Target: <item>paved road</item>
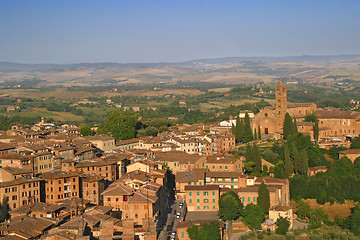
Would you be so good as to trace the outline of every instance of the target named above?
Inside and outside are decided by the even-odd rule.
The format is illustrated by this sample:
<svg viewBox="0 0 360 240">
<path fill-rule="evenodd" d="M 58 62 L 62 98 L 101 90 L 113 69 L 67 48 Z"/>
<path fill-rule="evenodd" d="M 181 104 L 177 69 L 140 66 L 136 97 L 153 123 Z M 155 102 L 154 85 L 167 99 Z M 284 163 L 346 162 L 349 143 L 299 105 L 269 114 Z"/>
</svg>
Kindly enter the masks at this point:
<svg viewBox="0 0 360 240">
<path fill-rule="evenodd" d="M 183 219 L 185 212 L 185 204 L 181 209 L 179 206 L 180 203 L 184 203 L 184 201 L 183 199 L 179 199 L 174 202 L 174 203 L 170 208 L 168 212 L 167 220 L 166 224 L 163 229 L 160 233 L 158 237 L 159 240 L 165 240 L 170 239 L 171 234 L 175 229 L 175 232 L 177 228 L 177 224 Z M 182 213 L 181 214 L 179 219 L 176 218 L 176 213 L 178 212 Z"/>
</svg>

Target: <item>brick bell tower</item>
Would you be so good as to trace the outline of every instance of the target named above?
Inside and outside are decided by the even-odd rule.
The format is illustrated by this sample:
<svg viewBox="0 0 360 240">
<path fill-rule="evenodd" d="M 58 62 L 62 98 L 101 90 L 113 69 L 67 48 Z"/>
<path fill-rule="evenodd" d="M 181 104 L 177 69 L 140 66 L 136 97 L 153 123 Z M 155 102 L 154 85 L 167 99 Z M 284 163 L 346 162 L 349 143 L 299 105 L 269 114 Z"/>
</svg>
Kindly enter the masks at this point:
<svg viewBox="0 0 360 240">
<path fill-rule="evenodd" d="M 280 131 L 282 130 L 286 112 L 287 112 L 287 86 L 282 83 L 282 81 L 281 80 L 277 86 L 276 85 L 275 92 L 275 96 L 276 100 L 275 107 L 276 129 L 276 131 Z"/>
</svg>

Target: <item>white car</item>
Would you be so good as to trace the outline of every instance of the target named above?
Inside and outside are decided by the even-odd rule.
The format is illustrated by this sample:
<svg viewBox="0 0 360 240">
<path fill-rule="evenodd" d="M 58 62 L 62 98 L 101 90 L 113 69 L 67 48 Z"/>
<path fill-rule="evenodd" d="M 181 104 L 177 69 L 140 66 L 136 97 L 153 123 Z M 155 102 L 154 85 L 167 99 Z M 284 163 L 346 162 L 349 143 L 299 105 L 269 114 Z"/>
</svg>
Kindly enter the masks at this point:
<svg viewBox="0 0 360 240">
<path fill-rule="evenodd" d="M 179 206 L 179 208 L 182 208 L 183 207 L 183 203 L 180 203 Z"/>
<path fill-rule="evenodd" d="M 176 215 L 176 218 L 179 219 L 181 215 L 181 213 L 179 211 Z"/>
</svg>

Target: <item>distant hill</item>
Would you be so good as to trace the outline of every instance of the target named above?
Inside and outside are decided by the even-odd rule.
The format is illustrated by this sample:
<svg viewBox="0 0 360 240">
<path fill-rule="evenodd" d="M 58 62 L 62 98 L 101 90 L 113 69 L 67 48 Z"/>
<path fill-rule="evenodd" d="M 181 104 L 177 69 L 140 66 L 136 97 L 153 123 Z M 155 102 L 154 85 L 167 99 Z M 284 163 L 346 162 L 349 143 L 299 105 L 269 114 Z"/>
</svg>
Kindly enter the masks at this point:
<svg viewBox="0 0 360 240">
<path fill-rule="evenodd" d="M 172 63 L 168 62 L 152 63 L 119 63 L 111 62 L 89 63 L 65 64 L 26 64 L 7 62 L 0 62 L 0 72 L 34 71 L 58 72 L 59 71 L 87 68 L 99 68 L 97 69 L 106 68 L 156 68 L 165 66 L 186 67 L 202 67 L 210 65 L 224 65 L 245 62 L 258 62 L 271 63 L 288 62 L 301 63 L 322 62 L 327 63 L 360 61 L 360 53 L 355 55 L 336 55 L 314 56 L 309 55 L 280 57 L 232 57 L 216 58 L 192 60 L 188 61 Z"/>
</svg>

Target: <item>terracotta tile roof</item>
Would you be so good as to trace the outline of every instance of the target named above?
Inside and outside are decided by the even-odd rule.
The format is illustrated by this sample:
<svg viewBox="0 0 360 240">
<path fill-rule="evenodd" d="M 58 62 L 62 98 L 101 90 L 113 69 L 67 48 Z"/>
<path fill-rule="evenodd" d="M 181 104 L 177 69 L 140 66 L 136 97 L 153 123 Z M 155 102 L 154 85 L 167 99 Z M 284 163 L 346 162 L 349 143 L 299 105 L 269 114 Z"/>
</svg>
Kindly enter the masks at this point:
<svg viewBox="0 0 360 240">
<path fill-rule="evenodd" d="M 19 168 L 9 167 L 8 167 L 1 168 L 7 172 L 12 173 L 10 174 L 17 175 L 26 174 L 33 173 L 33 170 Z"/>
<path fill-rule="evenodd" d="M 331 111 L 325 110 L 317 110 L 316 113 L 318 119 L 358 119 L 356 118 L 360 117 L 360 113 L 359 112 L 349 111 L 343 111 L 335 110 Z"/>
<path fill-rule="evenodd" d="M 55 171 L 53 172 L 46 172 L 41 174 L 40 177 L 42 179 L 59 179 L 61 178 L 76 177 L 80 175 L 77 173 L 71 172 L 73 173 L 61 171 Z"/>
<path fill-rule="evenodd" d="M 35 238 L 36 237 L 41 236 L 44 231 L 48 229 L 55 224 L 56 224 L 56 222 L 48 219 L 42 218 L 37 218 L 25 216 L 18 216 L 20 217 L 11 218 L 10 222 L 4 223 L 8 226 L 6 229 L 11 232 L 15 232 L 17 231 L 30 235 Z"/>
<path fill-rule="evenodd" d="M 11 186 L 20 185 L 26 183 L 38 182 L 41 180 L 37 178 L 28 179 L 20 178 L 19 178 L 17 179 L 16 179 L 12 181 L 2 182 L 0 183 L 0 187 L 7 187 Z"/>
<path fill-rule="evenodd" d="M 101 141 L 111 140 L 115 140 L 115 138 L 104 134 L 100 134 L 102 135 L 87 136 L 82 138 L 89 141 L 96 141 L 103 140 Z"/>
<path fill-rule="evenodd" d="M 329 168 L 326 166 L 317 166 L 313 167 L 309 167 L 310 172 L 311 171 L 322 170 L 326 170 Z"/>
<path fill-rule="evenodd" d="M 205 157 L 197 154 L 188 154 L 184 152 L 180 151 L 170 151 L 168 152 L 159 152 L 155 153 L 155 159 L 160 161 L 167 162 L 179 162 L 183 164 L 192 163 L 190 164 L 195 164 L 199 159 L 204 158 L 205 160 Z"/>
<path fill-rule="evenodd" d="M 236 158 L 232 155 L 227 155 L 225 156 L 210 156 L 206 157 L 206 159 L 205 163 L 220 164 L 232 164 L 239 160 L 240 159 Z"/>
<path fill-rule="evenodd" d="M 184 183 L 193 182 L 197 182 L 199 180 L 204 180 L 205 178 L 205 173 L 203 172 L 202 174 L 197 172 L 188 171 L 186 172 L 177 172 L 175 176 L 176 182 Z"/>
<path fill-rule="evenodd" d="M 347 150 L 341 151 L 338 153 L 345 154 L 360 154 L 360 149 L 349 149 Z"/>
<path fill-rule="evenodd" d="M 105 191 L 101 193 L 101 195 L 106 196 L 116 196 L 131 195 L 133 194 L 133 190 L 125 185 L 122 181 L 118 180 L 117 180 L 108 187 Z"/>
<path fill-rule="evenodd" d="M 24 156 L 20 154 L 8 154 L 1 156 L 0 159 L 8 159 L 17 160 L 21 160 L 30 159 L 26 156 Z"/>
<path fill-rule="evenodd" d="M 129 199 L 128 204 L 136 204 L 141 203 L 145 204 L 149 202 L 150 203 L 155 203 L 157 201 L 158 197 L 150 195 L 145 192 L 139 191 L 138 191 L 133 194 L 135 195 L 130 196 Z"/>
<path fill-rule="evenodd" d="M 1 143 L 0 141 L 0 151 L 12 149 L 15 149 L 16 147 L 16 145 L 9 143 Z"/>
</svg>

